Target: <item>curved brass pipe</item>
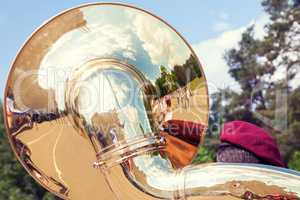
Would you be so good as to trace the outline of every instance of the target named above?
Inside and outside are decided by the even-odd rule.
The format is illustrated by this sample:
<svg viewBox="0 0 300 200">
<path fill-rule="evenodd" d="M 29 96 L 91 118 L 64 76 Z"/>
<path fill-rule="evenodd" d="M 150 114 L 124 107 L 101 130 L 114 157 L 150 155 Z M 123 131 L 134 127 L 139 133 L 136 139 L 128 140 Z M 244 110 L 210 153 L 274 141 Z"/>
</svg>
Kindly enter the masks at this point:
<svg viewBox="0 0 300 200">
<path fill-rule="evenodd" d="M 277 197 L 280 195 L 288 199 L 299 199 L 300 186 L 299 173 L 292 171 L 270 166 L 249 164 L 245 165 L 231 164 L 221 164 L 221 163 L 202 165 L 192 165 L 179 170 L 175 170 L 169 166 L 158 156 L 153 156 L 145 154 L 132 159 L 130 164 L 126 163 L 122 163 L 111 168 L 102 170 L 106 177 L 117 199 L 134 199 L 138 192 L 134 190 L 139 190 L 146 194 L 143 198 L 148 199 L 230 199 L 234 198 L 243 199 L 247 199 L 245 195 L 250 194 L 262 197 L 270 196 Z M 133 187 L 129 187 L 125 185 L 131 183 Z M 142 163 L 150 163 L 147 167 Z"/>
</svg>

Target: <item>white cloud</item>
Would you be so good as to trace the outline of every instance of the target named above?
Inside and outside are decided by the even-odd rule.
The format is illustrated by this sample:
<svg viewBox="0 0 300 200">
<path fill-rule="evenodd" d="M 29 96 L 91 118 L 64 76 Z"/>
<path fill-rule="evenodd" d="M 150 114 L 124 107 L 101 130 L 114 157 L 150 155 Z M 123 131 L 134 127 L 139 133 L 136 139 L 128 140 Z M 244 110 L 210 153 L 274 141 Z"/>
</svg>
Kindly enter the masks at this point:
<svg viewBox="0 0 300 200">
<path fill-rule="evenodd" d="M 223 32 L 229 30 L 233 28 L 232 24 L 229 21 L 229 14 L 224 12 L 222 12 L 217 14 L 212 14 L 219 20 L 212 26 L 212 30 L 216 32 Z"/>
<path fill-rule="evenodd" d="M 137 34 L 140 40 L 144 42 L 143 47 L 148 52 L 152 62 L 155 65 L 159 65 L 163 60 L 169 66 L 179 65 L 183 64 L 190 55 L 190 51 L 188 48 L 174 31 L 169 28 L 166 28 L 165 24 L 159 21 L 152 20 L 152 16 L 146 15 L 135 15 L 133 19 L 133 23 L 135 26 Z"/>
<path fill-rule="evenodd" d="M 216 88 L 220 88 L 229 87 L 234 89 L 238 89 L 237 84 L 230 76 L 228 73 L 228 67 L 223 57 L 226 51 L 232 48 L 237 47 L 238 43 L 241 38 L 241 34 L 246 30 L 246 28 L 255 23 L 255 33 L 256 37 L 260 38 L 264 36 L 264 26 L 268 21 L 268 15 L 264 15 L 259 18 L 242 27 L 226 31 L 214 38 L 209 39 L 193 45 L 193 49 L 194 48 L 199 58 L 202 62 L 204 69 L 205 74 L 210 88 L 210 94 L 214 92 Z"/>
<path fill-rule="evenodd" d="M 247 28 L 242 27 L 237 29 L 225 32 L 219 35 L 218 37 L 207 40 L 193 46 L 199 58 L 202 62 L 207 80 L 211 88 L 212 87 L 223 88 L 223 87 L 234 84 L 235 82 L 230 76 L 227 71 L 228 71 L 228 67 L 223 57 L 226 50 L 237 46 L 237 44 L 241 37 L 242 32 Z"/>
<path fill-rule="evenodd" d="M 265 26 L 265 25 L 269 23 L 270 21 L 269 15 L 265 14 L 260 17 L 254 20 L 250 23 L 252 25 L 253 24 L 255 25 L 254 30 L 256 38 L 262 39 L 260 38 L 262 38 L 266 35 Z"/>
<path fill-rule="evenodd" d="M 286 65 L 282 65 L 280 64 L 283 60 L 283 58 L 288 58 L 290 62 L 294 62 L 300 59 L 300 56 L 298 51 L 297 50 L 291 51 L 281 50 L 280 55 L 277 59 L 273 62 L 278 68 L 275 72 L 271 78 L 272 81 L 285 80 L 286 78 Z M 291 30 L 287 35 L 286 37 L 287 41 L 291 43 L 291 47 L 295 49 L 300 46 L 300 38 L 299 34 L 296 33 L 300 31 L 300 26 L 298 22 L 294 22 L 291 28 Z M 292 69 L 294 74 L 295 72 L 295 77 L 291 80 L 289 80 L 289 85 L 294 89 L 300 86 L 300 70 L 299 65 L 295 65 Z"/>
<path fill-rule="evenodd" d="M 230 23 L 229 23 L 225 21 L 220 21 L 218 22 L 213 25 L 213 31 L 218 32 L 222 32 L 227 30 L 233 27 L 232 26 Z"/>
</svg>

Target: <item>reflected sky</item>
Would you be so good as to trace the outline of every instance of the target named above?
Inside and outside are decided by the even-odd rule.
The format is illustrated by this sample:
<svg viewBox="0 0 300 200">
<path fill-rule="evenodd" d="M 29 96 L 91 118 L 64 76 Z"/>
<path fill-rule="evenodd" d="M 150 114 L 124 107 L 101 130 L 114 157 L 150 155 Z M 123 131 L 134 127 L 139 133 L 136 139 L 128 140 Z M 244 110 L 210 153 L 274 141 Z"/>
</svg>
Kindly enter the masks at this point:
<svg viewBox="0 0 300 200">
<path fill-rule="evenodd" d="M 142 90 L 139 90 L 139 83 L 127 73 L 125 71 L 113 69 L 101 69 L 86 79 L 79 82 L 78 109 L 80 113 L 88 123 L 92 124 L 92 118 L 97 114 L 112 112 L 116 112 L 121 124 L 124 124 L 125 132 L 130 133 L 130 135 L 124 135 L 127 137 L 132 137 L 140 135 L 141 132 L 148 133 L 152 132 L 151 129 L 144 104 Z"/>
<path fill-rule="evenodd" d="M 57 93 L 64 90 L 64 84 L 69 75 L 74 69 L 78 68 L 89 60 L 97 58 L 112 58 L 117 59 L 134 66 L 145 74 L 146 78 L 153 82 L 159 77 L 159 67 L 162 65 L 170 69 L 175 65 L 182 65 L 189 57 L 191 52 L 188 47 L 177 34 L 177 33 L 167 26 L 162 22 L 149 14 L 140 11 L 135 9 L 125 9 L 119 6 L 89 6 L 80 9 L 86 22 L 85 26 L 75 29 L 64 34 L 53 44 L 42 60 L 39 73 L 44 75 L 39 77 L 38 82 L 42 88 L 47 89 L 52 88 Z M 59 108 L 63 110 L 63 95 L 56 95 Z"/>
<path fill-rule="evenodd" d="M 179 177 L 175 175 L 175 172 L 172 167 L 170 162 L 166 159 L 162 159 L 160 155 L 153 155 L 147 154 L 149 155 L 143 155 L 133 158 L 137 167 L 141 172 L 145 174 L 148 184 L 154 188 L 161 190 L 171 191 L 178 186 L 178 180 L 180 180 L 180 178 Z"/>
</svg>

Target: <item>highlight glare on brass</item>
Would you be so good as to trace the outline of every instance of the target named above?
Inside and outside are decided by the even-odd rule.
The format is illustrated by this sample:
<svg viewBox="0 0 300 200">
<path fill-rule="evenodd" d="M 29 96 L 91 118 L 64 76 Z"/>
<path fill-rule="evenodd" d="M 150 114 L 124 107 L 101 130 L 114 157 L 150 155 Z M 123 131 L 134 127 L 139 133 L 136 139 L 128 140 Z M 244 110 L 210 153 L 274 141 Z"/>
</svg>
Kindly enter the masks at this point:
<svg viewBox="0 0 300 200">
<path fill-rule="evenodd" d="M 298 173 L 260 165 L 233 165 L 215 164 L 195 166 L 190 165 L 203 140 L 208 122 L 208 114 L 209 110 L 207 85 L 202 67 L 192 49 L 176 31 L 159 18 L 145 11 L 133 7 L 120 4 L 104 4 L 99 3 L 81 6 L 67 11 L 53 18 L 34 33 L 21 49 L 12 66 L 7 83 L 4 106 L 7 132 L 11 145 L 18 158 L 30 175 L 48 190 L 63 198 L 75 200 L 92 199 L 203 199 L 208 196 L 214 199 L 240 197 L 246 192 L 254 181 L 264 189 L 261 195 L 273 194 L 300 195 L 300 179 Z M 168 127 L 169 121 L 186 122 L 192 122 L 196 125 L 190 131 L 178 133 L 171 131 L 179 127 Z"/>
</svg>

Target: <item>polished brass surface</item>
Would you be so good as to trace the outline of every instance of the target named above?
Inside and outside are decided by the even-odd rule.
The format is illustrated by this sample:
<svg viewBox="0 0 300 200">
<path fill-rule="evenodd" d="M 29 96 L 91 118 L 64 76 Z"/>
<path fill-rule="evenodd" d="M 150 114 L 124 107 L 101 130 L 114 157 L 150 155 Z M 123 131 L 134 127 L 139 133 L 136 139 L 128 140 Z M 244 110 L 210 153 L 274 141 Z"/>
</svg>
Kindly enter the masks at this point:
<svg viewBox="0 0 300 200">
<path fill-rule="evenodd" d="M 167 24 L 155 16 L 137 8 L 118 4 L 90 4 L 69 10 L 53 18 L 36 31 L 28 40 L 20 51 L 13 64 L 8 79 L 5 94 L 5 111 L 7 131 L 12 146 L 20 161 L 31 175 L 46 188 L 63 198 L 78 199 L 92 199 L 96 196 L 101 196 L 105 199 L 110 199 L 111 193 L 102 175 L 96 168 L 104 162 L 106 167 L 113 166 L 127 159 L 127 155 L 131 158 L 143 153 L 162 149 L 161 154 L 170 155 L 173 168 L 181 168 L 189 164 L 197 152 L 198 144 L 205 130 L 201 131 L 193 143 L 165 133 L 161 135 L 159 130 L 166 128 L 168 120 L 187 120 L 207 126 L 208 116 L 208 103 L 206 82 L 200 65 L 195 54 L 181 36 Z"/>
<path fill-rule="evenodd" d="M 205 136 L 209 110 L 207 85 L 202 67 L 192 49 L 178 33 L 166 23 L 157 17 L 145 11 L 127 5 L 98 3 L 81 6 L 67 11 L 55 17 L 38 29 L 25 44 L 14 61 L 8 78 L 4 104 L 6 129 L 12 147 L 20 161 L 33 178 L 50 191 L 63 198 L 72 200 L 97 199 L 229 199 L 245 198 L 249 195 L 280 195 L 297 199 L 300 194 L 300 177 L 299 173 L 284 169 L 260 165 L 217 164 L 203 165 L 190 165 Z"/>
</svg>

